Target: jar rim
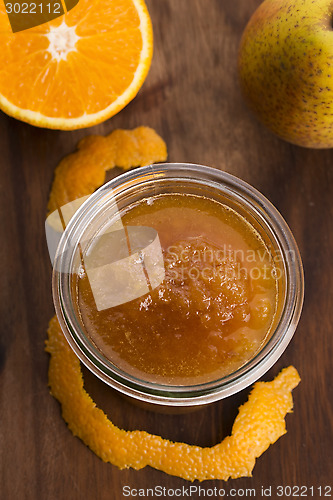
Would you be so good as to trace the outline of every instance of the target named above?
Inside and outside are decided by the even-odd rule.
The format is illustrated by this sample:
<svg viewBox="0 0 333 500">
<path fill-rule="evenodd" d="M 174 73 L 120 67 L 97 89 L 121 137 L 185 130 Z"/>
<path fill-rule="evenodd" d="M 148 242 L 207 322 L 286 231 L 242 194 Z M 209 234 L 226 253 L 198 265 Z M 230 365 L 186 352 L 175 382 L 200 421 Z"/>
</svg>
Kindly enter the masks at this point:
<svg viewBox="0 0 333 500">
<path fill-rule="evenodd" d="M 121 174 L 105 184 L 91 195 L 75 213 L 69 222 L 58 245 L 52 279 L 53 298 L 58 319 L 64 334 L 72 349 L 83 364 L 99 378 L 122 393 L 145 402 L 171 406 L 194 406 L 209 403 L 229 396 L 252 384 L 271 368 L 283 353 L 293 336 L 301 313 L 304 296 L 304 279 L 302 263 L 298 248 L 290 229 L 281 215 L 268 199 L 252 186 L 239 178 L 215 168 L 195 164 L 181 163 L 165 163 L 140 167 Z M 85 335 L 80 329 L 70 297 L 69 279 L 74 252 L 64 251 L 71 240 L 71 250 L 82 236 L 97 210 L 102 210 L 108 195 L 119 196 L 128 189 L 138 188 L 148 182 L 158 182 L 167 180 L 173 182 L 178 179 L 214 188 L 227 193 L 234 200 L 252 209 L 271 232 L 281 251 L 286 278 L 286 288 L 283 307 L 279 321 L 270 338 L 250 360 L 234 372 L 217 380 L 190 386 L 180 385 L 164 385 L 159 383 L 143 381 L 111 366 L 103 355 L 85 341 Z"/>
</svg>

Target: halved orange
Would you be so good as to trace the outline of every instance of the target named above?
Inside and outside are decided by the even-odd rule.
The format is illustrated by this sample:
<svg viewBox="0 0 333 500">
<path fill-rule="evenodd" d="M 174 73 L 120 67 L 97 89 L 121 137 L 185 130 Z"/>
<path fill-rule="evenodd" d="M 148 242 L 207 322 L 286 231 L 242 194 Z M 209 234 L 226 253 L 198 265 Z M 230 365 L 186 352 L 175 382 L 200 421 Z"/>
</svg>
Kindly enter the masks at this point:
<svg viewBox="0 0 333 500">
<path fill-rule="evenodd" d="M 9 115 L 37 126 L 58 129 L 76 129 L 90 126 L 101 122 L 117 113 L 134 98 L 142 85 L 150 67 L 153 45 L 152 29 L 149 14 L 143 0 L 80 0 L 77 6 L 63 16 L 45 24 L 17 33 L 12 33 L 3 2 L 0 3 L 0 108 Z"/>
</svg>

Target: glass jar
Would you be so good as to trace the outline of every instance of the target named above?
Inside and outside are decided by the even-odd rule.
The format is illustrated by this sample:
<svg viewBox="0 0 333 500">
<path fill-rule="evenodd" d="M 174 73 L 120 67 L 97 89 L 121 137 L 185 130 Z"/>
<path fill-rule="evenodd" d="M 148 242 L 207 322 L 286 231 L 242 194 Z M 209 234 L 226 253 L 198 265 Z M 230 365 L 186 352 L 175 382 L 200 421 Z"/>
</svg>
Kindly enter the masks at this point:
<svg viewBox="0 0 333 500">
<path fill-rule="evenodd" d="M 55 258 L 52 283 L 55 308 L 62 329 L 72 349 L 87 368 L 103 381 L 123 394 L 139 401 L 169 407 L 193 407 L 206 404 L 229 396 L 252 384 L 271 368 L 285 350 L 293 335 L 300 317 L 303 302 L 304 288 L 303 270 L 300 255 L 292 234 L 285 221 L 276 209 L 262 194 L 245 182 L 229 174 L 213 168 L 191 164 L 158 164 L 132 170 L 117 177 L 104 185 L 86 200 L 70 220 L 58 246 Z M 85 246 L 89 244 L 113 217 L 117 217 L 132 204 L 165 193 L 190 194 L 213 199 L 233 209 L 249 223 L 260 236 L 274 259 L 278 274 L 277 309 L 269 336 L 260 350 L 253 358 L 234 372 L 219 379 L 195 385 L 170 385 L 145 381 L 129 374 L 105 357 L 92 342 L 79 317 L 72 286 L 72 276 L 79 273 Z"/>
</svg>

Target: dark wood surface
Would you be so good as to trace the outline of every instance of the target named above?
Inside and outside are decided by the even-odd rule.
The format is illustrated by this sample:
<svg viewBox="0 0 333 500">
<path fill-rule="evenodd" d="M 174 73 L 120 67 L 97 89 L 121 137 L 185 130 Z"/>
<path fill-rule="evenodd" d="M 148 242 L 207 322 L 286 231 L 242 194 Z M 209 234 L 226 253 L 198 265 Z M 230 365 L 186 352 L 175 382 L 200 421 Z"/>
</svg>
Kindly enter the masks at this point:
<svg viewBox="0 0 333 500">
<path fill-rule="evenodd" d="M 260 0 L 149 0 L 148 5 L 154 26 L 155 50 L 151 71 L 137 98 L 115 117 L 94 128 L 71 132 L 52 131 L 35 128 L 0 114 L 0 399 L 0 498 L 4 500 L 32 500 L 121 499 L 123 486 L 134 488 L 179 488 L 192 484 L 149 468 L 123 471 L 103 462 L 70 433 L 61 417 L 59 404 L 50 396 L 47 385 L 48 356 L 44 351 L 47 324 L 53 313 L 50 282 L 51 270 L 44 235 L 44 216 L 54 168 L 63 156 L 73 151 L 79 139 L 91 133 L 107 133 L 118 127 L 130 128 L 143 124 L 155 128 L 168 143 L 169 161 L 201 163 L 225 170 L 248 181 L 261 191 L 276 205 L 288 222 L 299 244 L 305 268 L 306 294 L 303 313 L 294 338 L 283 356 L 263 379 L 272 379 L 284 365 L 294 364 L 303 380 L 294 393 L 294 413 L 287 417 L 288 433 L 266 451 L 258 460 L 252 477 L 227 482 L 209 481 L 201 484 L 202 489 L 223 488 L 232 495 L 231 489 L 256 488 L 256 497 L 261 497 L 261 487 L 273 487 L 271 498 L 278 498 L 275 488 L 279 486 L 333 487 L 333 384 L 332 379 L 333 361 L 333 234 L 332 230 L 333 202 L 333 150 L 303 150 L 276 138 L 252 117 L 243 103 L 237 79 L 236 57 L 241 33 Z M 230 432 L 239 405 L 247 399 L 248 390 L 189 415 L 160 415 L 140 409 L 127 402 L 85 371 L 86 386 L 97 402 L 108 414 L 114 423 L 125 429 L 140 429 L 159 434 L 166 438 L 204 446 L 214 445 Z M 320 498 L 318 489 L 312 498 Z"/>
</svg>

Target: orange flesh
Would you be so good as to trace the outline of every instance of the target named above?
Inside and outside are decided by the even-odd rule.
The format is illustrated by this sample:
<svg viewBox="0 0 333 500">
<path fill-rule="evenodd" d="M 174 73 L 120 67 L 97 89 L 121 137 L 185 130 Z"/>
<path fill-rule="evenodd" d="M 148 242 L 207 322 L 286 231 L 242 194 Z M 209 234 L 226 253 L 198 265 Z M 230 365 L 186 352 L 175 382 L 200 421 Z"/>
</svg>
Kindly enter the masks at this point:
<svg viewBox="0 0 333 500">
<path fill-rule="evenodd" d="M 159 196 L 131 207 L 122 217 L 123 226 L 148 226 L 157 230 L 164 256 L 165 270 L 165 280 L 147 295 L 118 306 L 101 311 L 97 310 L 88 279 L 85 272 L 74 278 L 78 309 L 83 323 L 93 342 L 102 353 L 121 368 L 137 377 L 162 383 L 194 384 L 222 377 L 238 369 L 254 356 L 268 336 L 275 312 L 277 299 L 277 286 L 271 257 L 261 238 L 246 221 L 232 210 L 217 202 L 202 197 L 172 194 Z"/>
</svg>

